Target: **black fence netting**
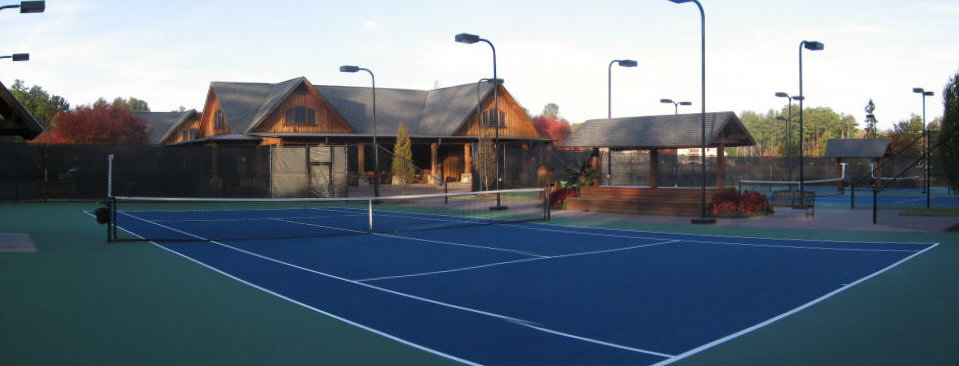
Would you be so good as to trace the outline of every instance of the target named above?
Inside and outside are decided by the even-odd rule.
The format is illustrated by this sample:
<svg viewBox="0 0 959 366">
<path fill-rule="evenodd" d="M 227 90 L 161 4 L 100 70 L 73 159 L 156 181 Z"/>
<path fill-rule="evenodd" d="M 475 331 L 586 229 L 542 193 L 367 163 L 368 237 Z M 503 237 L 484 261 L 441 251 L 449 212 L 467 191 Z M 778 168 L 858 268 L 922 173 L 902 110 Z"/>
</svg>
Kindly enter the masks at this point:
<svg viewBox="0 0 959 366">
<path fill-rule="evenodd" d="M 379 150 L 368 144 L 314 146 L 104 146 L 0 144 L 0 152 L 6 161 L 0 165 L 0 200 L 101 199 L 107 196 L 108 156 L 112 155 L 112 194 L 117 196 L 200 197 L 355 197 L 372 195 L 374 151 L 379 151 L 380 185 L 391 185 L 392 145 L 383 144 Z M 650 181 L 650 152 L 642 151 L 559 150 L 551 145 L 529 143 L 525 144 L 502 144 L 499 148 L 500 189 L 539 187 L 560 180 L 571 181 L 586 173 L 604 185 L 627 186 L 647 186 Z M 413 144 L 411 163 L 416 166 L 416 177 L 412 183 L 419 185 L 418 193 L 445 189 L 447 183 L 455 183 L 455 189 L 476 191 L 495 188 L 495 177 L 485 180 L 491 184 L 485 188 L 482 173 L 475 168 L 481 159 L 477 143 Z M 804 159 L 804 179 L 809 180 L 843 178 L 846 183 L 869 184 L 879 176 L 885 185 L 894 175 L 901 177 L 894 184 L 900 187 L 924 186 L 925 161 L 916 164 L 916 156 L 896 155 L 881 160 L 879 167 L 873 159 L 843 159 L 841 166 L 836 159 L 808 157 Z M 799 179 L 799 158 L 749 157 L 727 156 L 724 178 L 725 187 L 736 187 L 740 180 L 795 181 Z M 659 187 L 699 187 L 702 183 L 700 157 L 659 151 L 656 165 Z M 932 187 L 947 186 L 939 158 L 934 154 L 929 163 Z M 706 186 L 715 186 L 717 177 L 716 157 L 706 158 Z"/>
</svg>

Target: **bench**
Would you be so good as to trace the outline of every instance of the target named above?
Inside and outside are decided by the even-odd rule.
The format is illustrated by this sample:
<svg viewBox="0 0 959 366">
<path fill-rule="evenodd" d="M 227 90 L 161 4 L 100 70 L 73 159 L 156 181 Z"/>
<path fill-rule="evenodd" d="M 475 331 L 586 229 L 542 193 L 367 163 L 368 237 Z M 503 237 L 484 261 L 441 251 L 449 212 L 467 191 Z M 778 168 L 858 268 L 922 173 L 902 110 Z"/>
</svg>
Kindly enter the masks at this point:
<svg viewBox="0 0 959 366">
<path fill-rule="evenodd" d="M 805 216 L 809 216 L 811 211 L 811 215 L 815 215 L 815 192 L 810 191 L 781 190 L 783 191 L 774 191 L 770 205 L 776 207 L 790 207 L 796 209 L 805 209 Z"/>
</svg>

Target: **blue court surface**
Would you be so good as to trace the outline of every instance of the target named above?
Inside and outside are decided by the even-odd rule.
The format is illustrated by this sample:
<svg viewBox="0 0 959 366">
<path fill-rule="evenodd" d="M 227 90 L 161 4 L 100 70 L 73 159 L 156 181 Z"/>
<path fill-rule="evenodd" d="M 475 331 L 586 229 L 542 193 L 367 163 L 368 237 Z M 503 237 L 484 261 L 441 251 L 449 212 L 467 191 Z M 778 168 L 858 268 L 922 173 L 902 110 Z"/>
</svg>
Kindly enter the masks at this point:
<svg viewBox="0 0 959 366">
<path fill-rule="evenodd" d="M 467 364 L 526 365 L 649 365 L 670 363 L 788 316 L 879 274 L 937 245 L 933 243 L 854 242 L 714 236 L 569 227 L 537 223 L 521 223 L 459 227 L 407 232 L 273 240 L 245 240 L 162 242 L 156 245 L 230 277 L 288 301 L 415 348 Z M 119 218 L 119 228 L 134 233 L 164 228 L 182 231 L 173 224 L 150 222 L 148 212 Z M 379 213 L 383 218 L 441 220 L 444 216 L 406 213 Z M 283 224 L 313 225 L 306 219 L 288 218 Z"/>
</svg>

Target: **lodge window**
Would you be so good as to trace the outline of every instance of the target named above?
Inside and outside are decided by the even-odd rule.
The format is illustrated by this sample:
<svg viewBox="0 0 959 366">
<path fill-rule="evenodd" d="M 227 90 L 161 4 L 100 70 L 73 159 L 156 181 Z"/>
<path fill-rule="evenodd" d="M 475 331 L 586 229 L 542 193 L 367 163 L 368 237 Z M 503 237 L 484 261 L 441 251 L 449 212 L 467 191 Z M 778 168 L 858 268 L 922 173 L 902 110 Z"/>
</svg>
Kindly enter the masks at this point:
<svg viewBox="0 0 959 366">
<path fill-rule="evenodd" d="M 505 114 L 502 110 L 498 112 L 499 118 L 495 118 L 496 116 L 493 110 L 487 110 L 482 113 L 482 125 L 488 127 L 505 127 Z"/>
<path fill-rule="evenodd" d="M 217 110 L 215 114 L 215 128 L 219 130 L 220 129 L 222 129 L 226 127 L 225 120 L 224 116 L 221 110 Z"/>
<path fill-rule="evenodd" d="M 183 130 L 181 136 L 182 136 L 182 140 L 185 141 L 193 140 L 197 139 L 198 134 L 198 130 L 196 129 L 190 129 L 188 130 Z"/>
<path fill-rule="evenodd" d="M 286 124 L 297 125 L 316 125 L 315 110 L 305 107 L 294 107 L 286 110 Z"/>
</svg>

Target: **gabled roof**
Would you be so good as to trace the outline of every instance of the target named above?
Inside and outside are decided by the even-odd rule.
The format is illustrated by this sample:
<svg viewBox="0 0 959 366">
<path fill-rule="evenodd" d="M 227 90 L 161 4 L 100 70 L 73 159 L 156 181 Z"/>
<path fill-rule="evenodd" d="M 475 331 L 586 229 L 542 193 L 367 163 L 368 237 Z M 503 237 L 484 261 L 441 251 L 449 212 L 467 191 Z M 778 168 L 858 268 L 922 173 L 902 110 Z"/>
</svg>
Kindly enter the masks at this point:
<svg viewBox="0 0 959 366">
<path fill-rule="evenodd" d="M 270 97 L 275 90 L 277 85 L 285 84 L 286 82 L 278 84 L 256 83 L 216 82 L 212 82 L 211 87 L 216 96 L 231 132 L 247 132 L 255 123 L 254 118 Z"/>
<path fill-rule="evenodd" d="M 412 135 L 422 134 L 419 127 L 427 97 L 427 91 L 402 89 L 376 88 L 376 112 L 377 122 L 376 129 L 377 135 L 395 135 L 400 123 L 404 124 Z M 371 88 L 315 85 L 317 90 L 331 105 L 353 128 L 357 134 L 372 134 L 372 95 Z"/>
<path fill-rule="evenodd" d="M 867 139 L 828 139 L 824 157 L 830 158 L 869 158 L 878 159 L 883 157 L 889 153 L 890 138 L 869 138 Z"/>
<path fill-rule="evenodd" d="M 588 120 L 561 143 L 560 147 L 603 147 L 641 149 L 689 148 L 702 146 L 702 113 L 689 114 L 650 116 Z M 734 112 L 717 112 L 715 113 L 706 113 L 706 130 L 707 146 L 714 147 L 723 144 L 728 147 L 754 145 L 755 141 L 745 128 Z"/>
<path fill-rule="evenodd" d="M 32 139 L 44 131 L 42 126 L 22 105 L 0 81 L 0 135 L 17 135 L 27 140 Z"/>
<path fill-rule="evenodd" d="M 133 112 L 133 117 L 144 118 L 147 122 L 148 139 L 150 144 L 160 144 L 169 137 L 175 131 L 177 127 L 198 115 L 196 110 L 189 110 L 182 112 Z"/>
<path fill-rule="evenodd" d="M 476 84 L 472 83 L 427 91 L 421 90 L 376 88 L 377 122 L 376 131 L 378 136 L 395 136 L 399 124 L 403 123 L 409 130 L 411 136 L 452 136 L 477 107 L 477 89 L 481 98 L 485 98 L 493 89 L 484 82 L 478 90 Z M 231 82 L 212 82 L 211 86 L 228 123 L 231 133 L 250 133 L 302 83 L 311 85 L 303 76 L 276 84 Z M 370 87 L 359 87 L 312 85 L 315 89 L 354 130 L 356 135 L 372 135 L 372 95 Z"/>
</svg>

